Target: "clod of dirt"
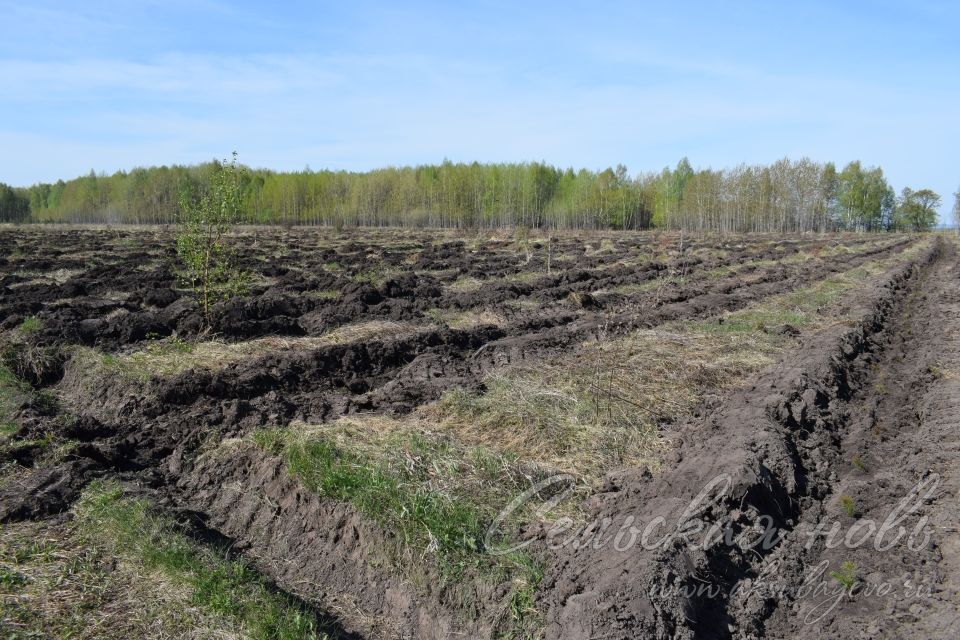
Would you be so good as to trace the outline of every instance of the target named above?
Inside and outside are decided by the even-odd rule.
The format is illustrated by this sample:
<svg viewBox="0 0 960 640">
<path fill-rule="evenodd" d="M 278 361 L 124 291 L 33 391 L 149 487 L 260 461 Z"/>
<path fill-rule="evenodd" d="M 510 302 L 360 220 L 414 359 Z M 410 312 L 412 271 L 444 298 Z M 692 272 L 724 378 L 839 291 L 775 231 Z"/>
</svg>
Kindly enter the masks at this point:
<svg viewBox="0 0 960 640">
<path fill-rule="evenodd" d="M 63 512 L 74 503 L 85 485 L 102 469 L 97 462 L 87 458 L 64 463 L 55 467 L 32 470 L 13 480 L 0 491 L 0 522 L 6 522 L 37 518 Z"/>
</svg>

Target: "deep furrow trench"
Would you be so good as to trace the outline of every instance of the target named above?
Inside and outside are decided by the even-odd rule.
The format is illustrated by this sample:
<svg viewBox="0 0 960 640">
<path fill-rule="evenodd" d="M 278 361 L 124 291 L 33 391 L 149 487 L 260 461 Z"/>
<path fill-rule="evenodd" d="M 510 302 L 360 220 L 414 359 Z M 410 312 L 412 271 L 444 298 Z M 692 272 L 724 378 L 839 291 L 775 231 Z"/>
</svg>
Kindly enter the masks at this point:
<svg viewBox="0 0 960 640">
<path fill-rule="evenodd" d="M 926 366 L 921 355 L 929 349 L 892 348 L 915 334 L 901 319 L 916 313 L 929 319 L 932 309 L 917 305 L 917 299 L 942 300 L 935 292 L 957 271 L 954 247 L 940 243 L 914 266 L 910 266 L 867 301 L 863 319 L 855 328 L 828 330 L 808 341 L 802 353 L 765 373 L 751 388 L 733 395 L 705 425 L 695 424 L 685 437 L 674 467 L 655 479 L 641 473 L 623 475 L 609 485 L 605 494 L 594 497 L 596 519 L 610 518 L 613 530 L 628 516 L 642 522 L 680 513 L 714 478 L 729 477 L 731 487 L 702 516 L 707 525 L 717 524 L 734 535 L 752 530 L 763 532 L 768 521 L 785 539 L 767 553 L 719 542 L 701 547 L 677 541 L 670 549 L 617 551 L 587 547 L 563 551 L 546 578 L 545 597 L 549 607 L 547 637 L 552 638 L 588 638 L 673 637 L 700 638 L 817 636 L 822 628 L 802 623 L 802 603 L 767 596 L 762 590 L 733 589 L 756 581 L 772 569 L 777 577 L 801 584 L 806 563 L 820 559 L 816 552 L 804 559 L 799 542 L 825 513 L 836 516 L 836 495 L 844 490 L 836 479 L 862 471 L 847 459 L 861 403 L 877 394 L 877 373 L 889 362 L 892 376 Z M 865 614 L 871 607 L 853 599 L 842 606 L 858 612 L 861 628 L 876 631 L 876 615 Z M 845 624 L 833 625 L 833 635 L 849 638 Z M 865 559 L 862 566 L 885 563 L 882 556 Z M 911 422 L 900 422 L 909 441 Z M 915 564 L 924 564 L 935 551 L 931 550 Z M 714 585 L 719 590 L 697 589 L 697 585 Z M 890 395 L 891 406 L 896 406 L 897 395 Z M 955 300 L 955 279 L 949 287 Z M 928 330 L 923 336 L 940 335 Z"/>
</svg>

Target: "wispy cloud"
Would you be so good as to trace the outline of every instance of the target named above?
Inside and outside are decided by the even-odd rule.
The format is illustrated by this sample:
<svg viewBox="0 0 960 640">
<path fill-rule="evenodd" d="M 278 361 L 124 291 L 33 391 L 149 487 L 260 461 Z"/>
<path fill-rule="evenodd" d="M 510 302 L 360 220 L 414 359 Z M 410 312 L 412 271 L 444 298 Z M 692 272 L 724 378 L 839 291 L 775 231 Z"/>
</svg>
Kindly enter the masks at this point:
<svg viewBox="0 0 960 640">
<path fill-rule="evenodd" d="M 237 148 L 246 163 L 277 168 L 332 167 L 355 169 L 452 159 L 493 161 L 542 159 L 562 165 L 602 167 L 622 161 L 635 170 L 655 170 L 687 154 L 695 164 L 718 166 L 766 161 L 789 154 L 842 162 L 855 158 L 884 166 L 896 184 L 929 185 L 946 194 L 955 188 L 952 153 L 960 139 L 953 106 L 960 100 L 960 79 L 939 70 L 960 64 L 957 45 L 939 25 L 946 19 L 910 15 L 906 23 L 929 20 L 926 34 L 903 33 L 904 53 L 893 56 L 885 36 L 896 25 L 882 15 L 865 18 L 846 9 L 805 7 L 787 10 L 760 4 L 717 28 L 720 10 L 710 5 L 683 13 L 630 6 L 599 12 L 588 6 L 437 5 L 309 7 L 285 13 L 244 4 L 143 3 L 67 8 L 57 4 L 2 3 L 0 7 L 23 27 L 1 26 L 0 83 L 0 145 L 0 180 L 18 184 L 145 164 L 201 161 Z M 814 47 L 800 38 L 816 26 L 827 44 Z M 837 36 L 851 32 L 854 47 Z"/>
</svg>

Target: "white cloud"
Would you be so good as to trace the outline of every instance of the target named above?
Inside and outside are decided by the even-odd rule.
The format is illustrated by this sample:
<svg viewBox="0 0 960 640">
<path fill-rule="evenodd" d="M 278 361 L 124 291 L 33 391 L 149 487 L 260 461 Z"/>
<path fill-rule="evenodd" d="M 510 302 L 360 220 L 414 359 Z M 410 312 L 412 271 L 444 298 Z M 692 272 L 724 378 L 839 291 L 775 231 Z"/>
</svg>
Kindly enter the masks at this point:
<svg viewBox="0 0 960 640">
<path fill-rule="evenodd" d="M 767 162 L 789 153 L 842 162 L 858 157 L 870 164 L 883 164 L 894 184 L 931 185 L 946 195 L 954 190 L 948 154 L 959 142 L 952 107 L 960 96 L 950 85 L 927 93 L 922 101 L 902 86 L 863 79 L 792 73 L 773 74 L 745 65 L 658 55 L 655 49 L 600 47 L 596 60 L 647 61 L 630 75 L 590 78 L 556 69 L 519 78 L 508 62 L 413 54 L 391 56 L 350 54 L 161 55 L 144 62 L 109 57 L 71 60 L 0 60 L 0 84 L 9 90 L 0 110 L 0 180 L 16 184 L 74 176 L 93 168 L 109 171 L 138 165 L 200 162 L 239 149 L 243 162 L 280 169 L 321 168 L 366 169 L 382 165 L 434 162 L 446 157 L 467 161 L 536 160 L 597 168 L 624 161 L 633 170 L 656 170 L 687 154 L 696 165 L 731 166 L 741 161 Z"/>
</svg>

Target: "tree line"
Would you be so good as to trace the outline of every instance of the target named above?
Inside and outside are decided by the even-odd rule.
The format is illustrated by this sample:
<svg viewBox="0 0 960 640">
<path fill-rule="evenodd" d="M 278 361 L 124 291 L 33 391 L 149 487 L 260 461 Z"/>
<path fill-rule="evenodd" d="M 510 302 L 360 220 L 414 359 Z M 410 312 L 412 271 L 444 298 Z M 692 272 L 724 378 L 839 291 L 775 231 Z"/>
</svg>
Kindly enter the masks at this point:
<svg viewBox="0 0 960 640">
<path fill-rule="evenodd" d="M 866 167 L 854 160 L 838 171 L 834 163 L 818 163 L 806 158 L 795 161 L 785 158 L 769 165 L 740 165 L 728 170 L 694 169 L 685 157 L 674 168 L 631 176 L 623 165 L 598 171 L 565 169 L 542 163 L 452 163 L 379 169 L 367 172 L 321 171 L 278 172 L 244 167 L 240 175 L 241 189 L 240 213 L 243 223 L 324 225 L 340 227 L 349 225 L 475 228 L 514 227 L 580 229 L 642 229 L 652 227 L 695 231 L 778 232 L 849 230 L 924 230 L 933 227 L 941 197 L 929 189 L 893 191 L 879 167 Z M 199 165 L 139 168 L 110 175 L 92 173 L 72 180 L 15 188 L 0 184 L 0 222 L 38 222 L 168 224 L 178 220 L 183 193 L 203 192 L 222 165 L 216 161 Z"/>
</svg>

